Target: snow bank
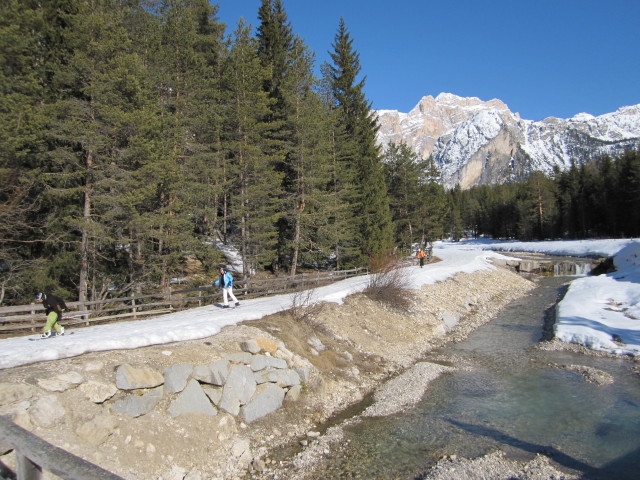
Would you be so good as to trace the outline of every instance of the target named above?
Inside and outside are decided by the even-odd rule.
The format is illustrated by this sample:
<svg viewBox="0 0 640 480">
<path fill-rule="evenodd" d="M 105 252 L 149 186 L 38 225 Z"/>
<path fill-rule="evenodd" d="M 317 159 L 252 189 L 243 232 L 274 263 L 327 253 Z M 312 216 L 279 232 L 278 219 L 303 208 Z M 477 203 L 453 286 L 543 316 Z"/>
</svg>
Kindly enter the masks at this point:
<svg viewBox="0 0 640 480">
<path fill-rule="evenodd" d="M 632 241 L 615 255 L 614 261 L 617 271 L 607 275 L 581 278 L 572 282 L 564 298 L 557 306 L 557 319 L 554 329 L 556 337 L 566 342 L 581 344 L 593 349 L 618 354 L 640 355 L 640 241 Z"/>
</svg>

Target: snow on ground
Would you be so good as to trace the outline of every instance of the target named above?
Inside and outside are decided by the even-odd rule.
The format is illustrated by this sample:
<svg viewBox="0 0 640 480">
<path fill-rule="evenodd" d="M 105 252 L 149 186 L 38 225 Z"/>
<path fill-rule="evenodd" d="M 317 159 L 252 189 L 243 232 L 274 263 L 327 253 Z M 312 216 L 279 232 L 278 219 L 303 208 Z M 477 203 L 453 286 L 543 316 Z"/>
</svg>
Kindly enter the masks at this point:
<svg viewBox="0 0 640 480">
<path fill-rule="evenodd" d="M 485 249 L 515 252 L 534 252 L 555 255 L 562 255 L 586 257 L 614 257 L 614 263 L 617 271 L 611 274 L 579 278 L 573 281 L 564 297 L 557 307 L 556 323 L 554 329 L 555 336 L 565 342 L 581 344 L 592 349 L 618 354 L 640 355 L 640 239 L 612 239 L 607 240 L 558 241 L 538 242 L 516 242 L 476 241 L 440 244 L 440 248 L 465 249 Z"/>
<path fill-rule="evenodd" d="M 433 254 L 443 261 L 426 265 L 422 269 L 417 266 L 408 267 L 410 288 L 418 289 L 423 285 L 445 280 L 460 272 L 471 273 L 478 270 L 496 268 L 490 263 L 490 258 L 505 258 L 492 250 L 544 252 L 549 254 L 615 256 L 619 271 L 614 274 L 598 277 L 586 277 L 575 280 L 558 308 L 557 334 L 562 340 L 582 343 L 591 347 L 622 353 L 638 354 L 640 350 L 640 264 L 638 258 L 640 251 L 640 242 L 631 240 L 612 240 L 581 242 L 536 242 L 532 243 L 510 242 L 473 242 L 437 243 Z M 239 308 L 223 310 L 213 305 L 196 308 L 148 319 L 69 330 L 65 336 L 33 341 L 38 336 L 18 337 L 0 340 L 0 368 L 7 368 L 24 364 L 70 357 L 93 351 L 139 348 L 145 346 L 204 338 L 216 334 L 226 326 L 256 319 L 291 308 L 294 295 L 280 295 L 243 301 Z M 349 295 L 364 290 L 369 283 L 366 276 L 347 279 L 315 290 L 312 300 L 340 303 Z M 625 343 L 624 347 L 612 342 L 612 335 Z"/>
<path fill-rule="evenodd" d="M 64 336 L 32 341 L 37 335 L 18 337 L 0 340 L 0 368 L 6 368 L 34 362 L 70 357 L 93 351 L 139 348 L 145 346 L 204 338 L 218 333 L 226 326 L 257 319 L 291 308 L 294 296 L 289 294 L 246 300 L 241 299 L 241 307 L 233 309 L 222 309 L 213 305 L 205 306 L 148 319 L 95 326 L 79 329 L 68 329 Z M 427 265 L 421 269 L 416 266 L 409 267 L 411 288 L 419 288 L 423 285 L 445 280 L 459 272 L 472 272 L 480 269 L 493 268 L 488 259 L 502 255 L 480 250 L 459 251 L 451 249 L 435 252 L 444 261 Z M 322 301 L 341 303 L 347 296 L 364 290 L 368 284 L 367 276 L 351 278 L 314 290 L 311 302 Z"/>
</svg>

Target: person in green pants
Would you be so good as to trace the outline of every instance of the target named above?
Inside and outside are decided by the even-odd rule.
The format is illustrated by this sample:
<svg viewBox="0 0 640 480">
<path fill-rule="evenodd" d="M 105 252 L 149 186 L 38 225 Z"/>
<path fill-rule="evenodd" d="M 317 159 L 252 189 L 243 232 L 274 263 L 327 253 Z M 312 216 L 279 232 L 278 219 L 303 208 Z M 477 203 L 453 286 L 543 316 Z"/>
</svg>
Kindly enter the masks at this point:
<svg viewBox="0 0 640 480">
<path fill-rule="evenodd" d="M 64 327 L 61 326 L 59 322 L 62 317 L 62 313 L 68 309 L 63 299 L 52 294 L 38 293 L 35 298 L 35 302 L 43 304 L 47 316 L 47 320 L 40 338 L 48 338 L 51 334 L 52 327 L 55 330 L 57 335 L 64 335 Z"/>
</svg>

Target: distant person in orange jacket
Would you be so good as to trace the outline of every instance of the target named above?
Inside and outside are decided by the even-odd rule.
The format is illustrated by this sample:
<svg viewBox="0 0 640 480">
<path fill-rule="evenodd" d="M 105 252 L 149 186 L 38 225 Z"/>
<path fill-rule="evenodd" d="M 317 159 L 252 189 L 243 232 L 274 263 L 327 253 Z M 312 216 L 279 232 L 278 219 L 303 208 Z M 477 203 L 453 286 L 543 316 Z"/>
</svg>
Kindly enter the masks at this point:
<svg viewBox="0 0 640 480">
<path fill-rule="evenodd" d="M 420 249 L 417 253 L 417 255 L 416 255 L 419 260 L 419 264 L 421 268 L 423 267 L 424 263 L 424 259 L 426 256 L 426 255 L 423 249 Z"/>
</svg>

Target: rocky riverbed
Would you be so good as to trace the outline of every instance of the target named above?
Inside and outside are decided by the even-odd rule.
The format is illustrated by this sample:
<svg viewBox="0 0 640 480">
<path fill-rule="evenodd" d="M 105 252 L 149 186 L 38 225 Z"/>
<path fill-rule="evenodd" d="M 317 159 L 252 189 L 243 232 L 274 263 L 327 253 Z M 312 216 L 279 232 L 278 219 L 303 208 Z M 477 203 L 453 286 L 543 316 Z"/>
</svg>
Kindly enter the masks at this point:
<svg viewBox="0 0 640 480">
<path fill-rule="evenodd" d="M 210 338 L 130 350 L 91 353 L 72 358 L 0 370 L 0 413 L 46 440 L 127 479 L 166 479 L 303 478 L 315 469 L 323 469 L 340 450 L 341 428 L 361 415 L 387 415 L 417 402 L 432 380 L 449 368 L 465 368 L 464 364 L 448 367 L 419 361 L 426 352 L 449 341 L 457 341 L 492 318 L 507 303 L 531 290 L 534 283 L 503 268 L 455 276 L 411 293 L 409 302 L 399 307 L 374 301 L 361 293 L 347 298 L 343 305 L 325 304 L 312 309 L 308 315 L 286 312 L 230 327 Z M 284 399 L 266 414 L 242 413 L 250 400 L 233 400 L 233 407 L 219 405 L 224 387 L 203 375 L 203 367 L 226 362 L 231 366 L 272 363 L 261 357 L 277 359 L 288 378 L 297 376 L 299 383 L 265 379 L 283 390 L 275 395 Z M 551 468 L 542 458 L 528 465 L 515 465 L 496 454 L 474 464 L 509 465 L 509 478 L 562 478 L 547 475 Z M 118 380 L 124 365 L 138 371 L 157 372 L 159 386 L 130 384 L 127 390 Z M 183 380 L 203 404 L 207 412 L 175 410 Z M 153 407 L 138 416 L 117 406 L 148 395 L 155 390 Z M 462 459 L 444 458 L 433 475 L 460 468 Z M 14 455 L 3 450 L 0 459 L 6 471 L 14 468 Z M 168 389 L 166 371 L 181 372 Z M 299 450 L 285 458 L 280 454 L 288 444 Z M 342 414 L 347 419 L 342 422 L 331 420 Z M 530 476 L 512 476 L 519 469 Z M 355 413 L 346 415 L 344 411 L 355 406 Z M 207 397 L 199 396 L 201 387 Z"/>
</svg>

